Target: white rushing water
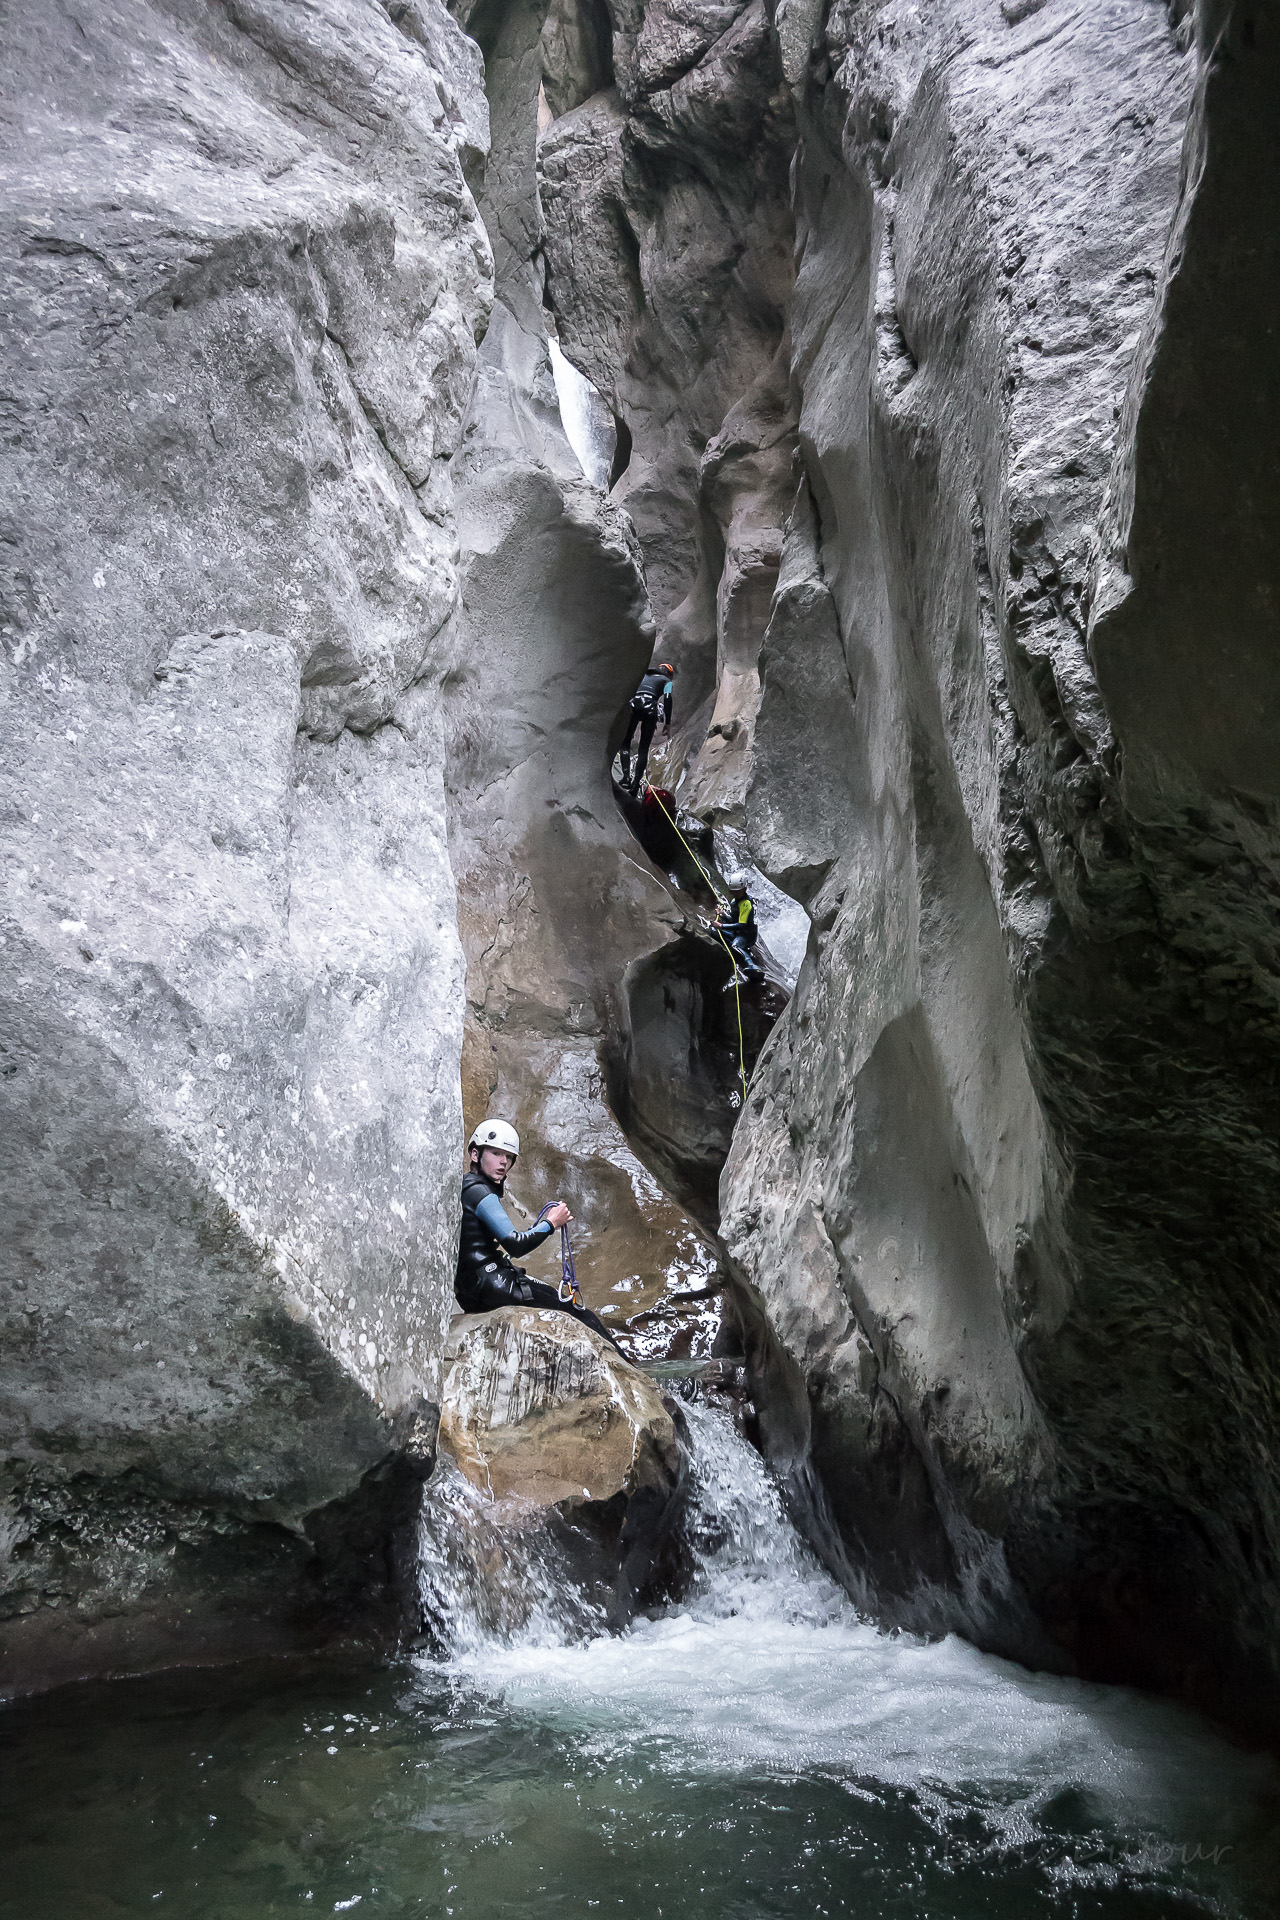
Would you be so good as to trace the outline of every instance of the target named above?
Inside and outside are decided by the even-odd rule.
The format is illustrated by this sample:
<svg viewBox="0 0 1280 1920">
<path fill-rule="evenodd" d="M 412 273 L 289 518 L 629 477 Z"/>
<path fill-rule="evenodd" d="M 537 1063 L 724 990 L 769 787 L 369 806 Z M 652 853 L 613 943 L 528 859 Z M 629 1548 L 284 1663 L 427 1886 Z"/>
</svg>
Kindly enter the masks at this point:
<svg viewBox="0 0 1280 1920">
<path fill-rule="evenodd" d="M 553 375 L 564 431 L 587 479 L 602 490 L 607 490 L 616 448 L 616 427 L 609 407 L 592 383 L 566 358 L 555 339 L 550 337 L 548 344 Z"/>
<path fill-rule="evenodd" d="M 952 1637 L 932 1643 L 879 1631 L 860 1616 L 795 1533 L 768 1470 L 722 1411 L 689 1408 L 695 1450 L 694 1528 L 699 1571 L 686 1601 L 617 1635 L 592 1630 L 580 1613 L 566 1623 L 555 1593 L 556 1569 L 538 1558 L 511 1573 L 531 1579 L 540 1596 L 524 1623 L 480 1618 L 473 1589 L 464 1593 L 429 1546 L 427 1558 L 437 1620 L 447 1615 L 448 1670 L 515 1713 L 573 1737 L 584 1753 L 601 1759 L 641 1745 L 660 1767 L 687 1776 L 769 1771 L 788 1777 L 817 1772 L 906 1790 L 944 1818 L 969 1805 L 1015 1846 L 1051 1802 L 1072 1794 L 1078 1817 L 1124 1836 L 1136 1859 L 1169 1852 L 1169 1837 L 1206 1847 L 1230 1842 L 1236 1809 L 1255 1804 L 1271 1776 L 1270 1763 L 1240 1753 L 1177 1708 L 1125 1690 L 1030 1673 Z"/>
</svg>

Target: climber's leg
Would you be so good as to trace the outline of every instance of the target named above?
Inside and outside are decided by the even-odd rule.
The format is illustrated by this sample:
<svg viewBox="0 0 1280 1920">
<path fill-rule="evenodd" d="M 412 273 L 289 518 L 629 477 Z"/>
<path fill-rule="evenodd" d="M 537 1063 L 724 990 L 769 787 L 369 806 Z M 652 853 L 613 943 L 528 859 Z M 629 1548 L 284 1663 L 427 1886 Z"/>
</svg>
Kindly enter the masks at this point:
<svg viewBox="0 0 1280 1920">
<path fill-rule="evenodd" d="M 598 1316 L 589 1309 L 561 1300 L 555 1287 L 543 1282 L 527 1279 L 525 1284 L 533 1293 L 533 1304 L 541 1308 L 548 1308 L 570 1315 L 603 1336 L 621 1353 L 614 1336 Z"/>
<path fill-rule="evenodd" d="M 657 713 L 638 716 L 640 725 L 640 735 L 634 775 L 630 783 L 630 791 L 634 797 L 643 783 L 650 748 L 657 724 Z"/>
<path fill-rule="evenodd" d="M 740 978 L 740 984 L 753 985 L 766 978 L 764 972 L 750 947 L 731 932 L 724 936 L 733 962 L 735 971 L 726 985 L 725 991 L 731 991 Z"/>
<path fill-rule="evenodd" d="M 630 782 L 630 750 L 632 740 L 642 721 L 642 714 L 634 709 L 631 713 L 627 733 L 620 749 L 620 756 L 622 777 L 621 784 L 626 788 Z"/>
</svg>

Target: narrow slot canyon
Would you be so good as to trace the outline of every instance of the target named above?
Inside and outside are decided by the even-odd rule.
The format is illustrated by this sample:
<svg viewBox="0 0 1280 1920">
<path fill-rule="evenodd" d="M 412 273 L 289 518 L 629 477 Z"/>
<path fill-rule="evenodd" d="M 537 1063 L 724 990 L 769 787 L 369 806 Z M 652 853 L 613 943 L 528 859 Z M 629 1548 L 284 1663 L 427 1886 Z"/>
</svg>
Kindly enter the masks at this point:
<svg viewBox="0 0 1280 1920">
<path fill-rule="evenodd" d="M 0 1818 L 14 1915 L 468 1914 L 1025 1915 L 1266 1920 L 1280 1873 L 1280 1308 L 1279 586 L 1280 33 L 1248 0 L 100 0 L 13 0 L 6 21 L 0 642 L 5 873 L 0 949 Z M 500 1205 L 468 1242 L 466 1169 Z M 467 1293 L 471 1244 L 502 1300 Z"/>
</svg>

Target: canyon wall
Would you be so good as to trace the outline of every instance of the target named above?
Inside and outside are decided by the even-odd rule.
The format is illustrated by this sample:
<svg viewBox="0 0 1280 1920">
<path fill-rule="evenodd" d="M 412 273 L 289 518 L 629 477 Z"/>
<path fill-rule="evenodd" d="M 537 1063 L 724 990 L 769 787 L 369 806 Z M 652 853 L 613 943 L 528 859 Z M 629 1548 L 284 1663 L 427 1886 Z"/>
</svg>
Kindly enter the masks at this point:
<svg viewBox="0 0 1280 1920">
<path fill-rule="evenodd" d="M 669 786 L 686 761 L 699 757 L 697 786 L 680 796 L 717 818 L 740 801 L 741 771 L 757 696 L 759 638 L 776 578 L 792 482 L 795 424 L 789 385 L 786 323 L 793 276 L 789 174 L 795 126 L 763 0 L 695 0 L 695 4 L 619 6 L 612 10 L 611 62 L 605 74 L 553 73 L 548 96 L 559 109 L 539 143 L 538 176 L 546 229 L 547 296 L 567 352 L 610 402 L 624 429 L 630 459 L 614 490 L 636 525 L 659 629 L 659 653 L 678 661 L 680 678 L 673 750 L 655 760 Z M 552 18 L 589 22 L 600 10 L 588 0 L 559 0 Z M 592 78 L 608 84 L 583 99 Z"/>
<path fill-rule="evenodd" d="M 462 1132 L 493 1102 L 531 1137 L 519 1183 L 535 1203 L 561 1190 L 580 1214 L 579 1272 L 589 1294 L 617 1316 L 712 1266 L 705 1238 L 633 1155 L 606 1104 L 602 1048 L 622 972 L 684 924 L 613 806 L 607 736 L 648 657 L 654 629 L 634 530 L 564 434 L 544 310 L 535 163 L 544 7 L 490 7 L 471 36 L 436 0 L 357 5 L 121 0 L 84 20 L 70 7 L 11 9 L 6 95 L 4 653 L 4 1209 L 0 1570 L 4 1684 L 285 1645 L 405 1612 L 405 1524 L 431 1453 L 432 1407 L 450 1317 Z M 578 380 L 576 400 L 613 434 L 607 407 Z"/>
<path fill-rule="evenodd" d="M 1276 31 L 1249 0 L 834 0 L 464 0 L 114 1 L 95 9 L 11 7 L 6 132 L 3 604 L 5 747 L 3 1460 L 0 1601 L 12 1680 L 298 1641 L 395 1601 L 395 1535 L 426 1463 L 452 1280 L 455 1186 L 463 1130 L 492 1103 L 529 1133 L 519 1197 L 567 1196 L 584 1219 L 582 1271 L 597 1306 L 727 1264 L 766 1445 L 834 1561 L 884 1619 L 1182 1694 L 1270 1732 L 1278 1725 L 1276 1431 L 1277 664 Z M 608 778 L 629 691 L 654 652 L 678 665 L 676 727 L 654 763 L 690 814 L 728 833 L 810 916 L 806 963 L 738 1115 L 720 984 L 676 891 L 630 839 Z"/>
<path fill-rule="evenodd" d="M 1270 1729 L 1280 1708 L 1274 1616 L 1280 1556 L 1274 1477 L 1277 922 L 1274 586 L 1276 365 L 1266 317 L 1276 280 L 1275 33 L 1252 7 L 1116 4 L 803 5 L 779 6 L 776 39 L 797 121 L 790 363 L 801 459 L 772 608 L 754 621 L 759 700 L 729 787 L 692 747 L 691 805 L 745 824 L 755 859 L 809 908 L 813 937 L 796 996 L 759 1066 L 721 1185 L 722 1222 L 775 1459 L 818 1476 L 851 1574 L 886 1617 L 925 1628 L 955 1627 L 1010 1653 L 1173 1690 Z M 651 108 L 620 81 L 622 178 Z M 723 38 L 679 84 L 700 99 L 715 90 Z M 711 113 L 690 144 L 713 153 L 721 121 Z"/>
<path fill-rule="evenodd" d="M 461 558 L 453 663 L 444 692 L 451 851 L 467 969 L 462 1095 L 468 1129 L 493 1110 L 517 1125 L 524 1148 L 509 1191 L 528 1215 L 559 1195 L 573 1208 L 576 1275 L 590 1305 L 614 1319 L 660 1305 L 671 1285 L 714 1265 L 705 1237 L 636 1157 L 610 1109 L 605 1090 L 610 1039 L 624 1015 L 622 979 L 635 957 L 666 946 L 686 920 L 666 882 L 637 849 L 614 799 L 609 772 L 611 732 L 650 659 L 655 633 L 641 548 L 626 507 L 605 493 L 614 421 L 599 394 L 576 395 L 600 441 L 599 465 L 566 437 L 552 356 L 552 321 L 544 306 L 543 224 L 536 161 L 546 45 L 546 0 L 515 0 L 502 7 L 459 9 L 484 52 L 493 140 L 479 207 L 495 248 L 495 299 L 453 468 Z M 531 1260 L 537 1277 L 560 1279 L 555 1246 Z"/>
<path fill-rule="evenodd" d="M 5 890 L 3 937 L 4 1429 L 0 1578 L 7 1681 L 295 1641 L 367 1609 L 395 1584 L 385 1542 L 408 1493 L 388 1464 L 430 1395 L 451 1310 L 463 965 L 447 846 L 440 694 L 458 589 L 450 474 L 491 298 L 492 254 L 465 177 L 488 145 L 480 54 L 436 0 L 386 13 L 379 5 L 120 1 L 90 9 L 22 4 L 6 10 L 3 605 Z"/>
<path fill-rule="evenodd" d="M 564 337 L 644 448 L 635 522 L 653 575 L 683 549 L 645 504 L 657 464 L 698 541 L 664 613 L 663 646 L 716 683 L 666 763 L 687 808 L 745 829 L 754 860 L 810 912 L 811 944 L 794 1001 L 765 1049 L 721 1184 L 722 1227 L 769 1447 L 802 1496 L 819 1479 L 817 1527 L 869 1603 L 900 1624 L 960 1630 L 1015 1655 L 1168 1688 L 1273 1729 L 1280 1706 L 1275 1620 L 1280 1541 L 1273 1475 L 1277 1136 L 1276 358 L 1267 318 L 1278 272 L 1275 26 L 1253 6 L 1028 1 L 782 0 L 747 61 L 756 9 L 665 3 L 613 11 L 613 84 L 553 122 L 540 148 L 551 297 Z M 775 368 L 739 382 L 731 420 L 707 411 L 673 344 L 691 335 L 721 371 L 746 368 L 736 289 L 794 234 L 794 288 L 778 295 Z M 706 193 L 735 221 L 736 291 L 711 298 L 703 248 L 669 223 Z M 755 434 L 731 511 L 717 507 L 719 450 L 771 394 L 772 457 Z M 733 548 L 735 527 L 763 530 L 751 594 Z M 652 388 L 682 395 L 655 434 Z M 702 461 L 671 459 L 674 419 Z M 772 142 L 795 153 L 785 195 Z"/>
</svg>

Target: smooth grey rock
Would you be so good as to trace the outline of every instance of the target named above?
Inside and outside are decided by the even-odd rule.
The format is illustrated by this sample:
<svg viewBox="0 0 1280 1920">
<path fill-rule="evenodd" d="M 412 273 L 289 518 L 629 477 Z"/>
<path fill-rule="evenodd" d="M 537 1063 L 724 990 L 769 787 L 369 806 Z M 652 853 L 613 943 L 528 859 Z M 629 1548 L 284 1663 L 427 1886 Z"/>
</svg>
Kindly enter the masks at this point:
<svg viewBox="0 0 1280 1920">
<path fill-rule="evenodd" d="M 767 19 L 760 3 L 692 5 L 662 1 L 614 8 L 613 86 L 556 118 L 541 136 L 538 159 L 549 299 L 565 350 L 605 395 L 630 436 L 630 461 L 615 490 L 635 523 L 664 650 L 681 665 L 681 724 L 715 694 L 718 630 L 717 595 L 726 545 L 731 556 L 726 580 L 759 576 L 752 538 L 765 522 L 743 503 L 758 478 L 732 472 L 740 456 L 749 468 L 773 436 L 755 420 L 743 447 L 731 431 L 712 455 L 704 486 L 703 456 L 748 392 L 770 390 L 764 411 L 786 411 L 786 365 L 778 360 L 792 275 L 792 231 L 787 188 L 792 123 Z M 707 729 L 704 715 L 699 729 L 676 742 L 673 767 L 693 753 Z M 735 512 L 751 524 L 738 559 Z M 781 540 L 781 519 L 774 520 L 773 563 Z M 789 475 L 790 441 L 780 454 L 782 472 Z"/>
<path fill-rule="evenodd" d="M 544 100 L 551 117 L 559 117 L 606 89 L 612 81 L 612 26 L 605 0 L 551 0 L 540 35 L 540 54 Z"/>
<path fill-rule="evenodd" d="M 898 6 L 832 8 L 822 49 L 788 8 L 783 53 L 800 120 L 792 361 L 814 535 L 795 523 L 769 631 L 744 815 L 761 864 L 807 901 L 815 932 L 794 1002 L 764 1054 L 721 1186 L 724 1239 L 738 1264 L 745 1331 L 770 1366 L 781 1462 L 820 1468 L 847 1550 L 892 1618 L 961 1629 L 1023 1656 L 1176 1690 L 1264 1731 L 1280 1721 L 1280 1511 L 1265 1463 L 1274 1447 L 1276 1064 L 1274 649 L 1262 633 L 1273 594 L 1277 357 L 1264 321 L 1277 287 L 1276 54 L 1249 8 L 1207 4 L 1195 20 L 1137 6 Z"/>
<path fill-rule="evenodd" d="M 388 1498 L 381 1462 L 399 1446 L 394 1416 L 432 1391 L 450 1300 L 462 966 L 447 851 L 437 690 L 457 587 L 449 476 L 490 296 L 490 252 L 459 162 L 483 140 L 484 108 L 466 41 L 441 7 L 423 0 L 402 32 L 377 4 L 150 5 L 120 0 L 85 14 L 21 5 L 7 14 L 3 594 L 5 901 L 0 967 L 4 994 L 3 1597 L 7 1683 L 278 1641 L 317 1627 L 329 1574 Z M 369 1599 L 385 1585 L 375 1554 L 365 1572 Z M 338 1613 L 359 1613 L 345 1574 Z"/>
<path fill-rule="evenodd" d="M 852 682 L 833 595 L 824 575 L 819 531 L 808 479 L 802 480 L 786 528 L 779 577 L 759 655 L 760 696 L 752 742 L 746 821 L 749 840 L 765 872 L 799 902 L 809 902 L 844 851 L 842 829 L 852 804 L 856 746 L 854 719 L 857 690 Z M 805 779 L 797 784 L 791 770 L 803 764 Z"/>
<path fill-rule="evenodd" d="M 609 776 L 611 733 L 651 655 L 655 638 L 642 553 L 627 509 L 588 480 L 563 428 L 542 301 L 538 184 L 534 160 L 541 64 L 540 5 L 516 5 L 487 23 L 487 68 L 495 142 L 482 207 L 491 230 L 507 237 L 498 252 L 497 295 L 456 460 L 461 589 L 446 702 L 451 851 L 467 970 L 463 1100 L 468 1130 L 492 1110 L 515 1122 L 525 1146 L 510 1191 L 533 1212 L 559 1194 L 573 1207 L 576 1270 L 589 1305 L 617 1320 L 660 1299 L 672 1274 L 702 1273 L 711 1259 L 704 1235 L 640 1164 L 609 1109 L 604 1082 L 628 964 L 667 942 L 684 919 L 662 879 L 643 859 L 618 811 Z M 559 1279 L 555 1242 L 533 1258 L 539 1276 Z"/>
</svg>

